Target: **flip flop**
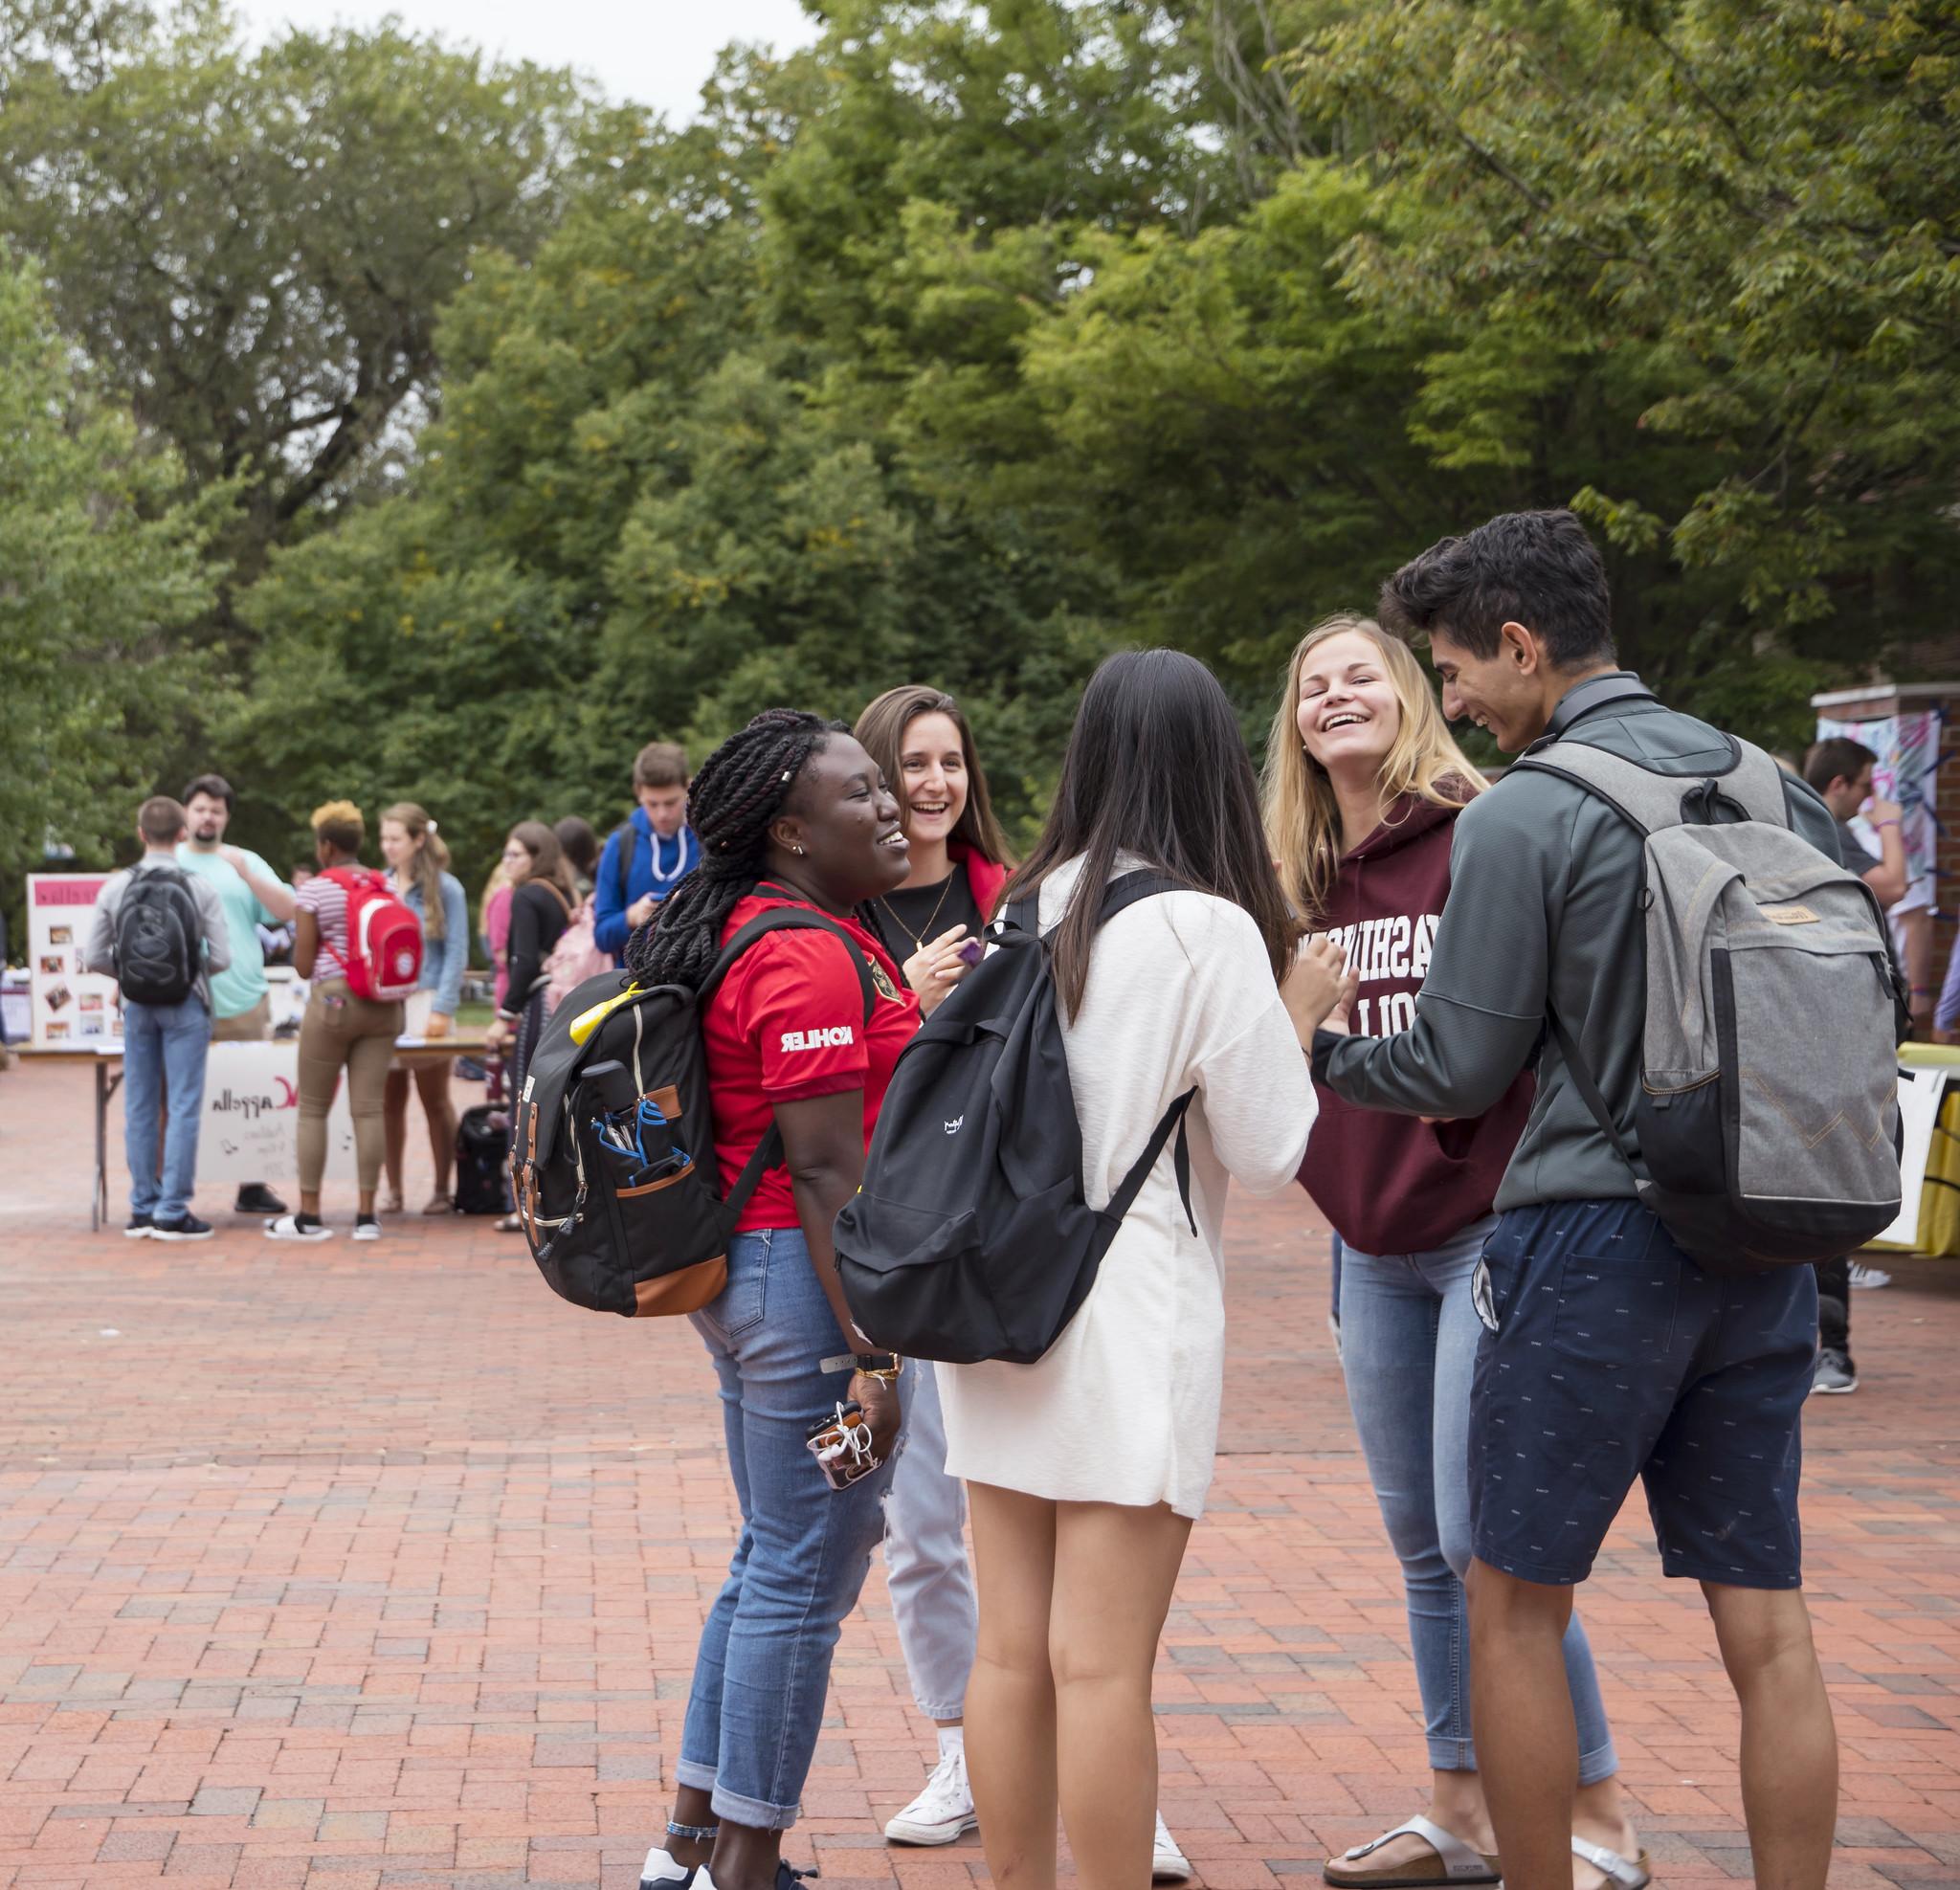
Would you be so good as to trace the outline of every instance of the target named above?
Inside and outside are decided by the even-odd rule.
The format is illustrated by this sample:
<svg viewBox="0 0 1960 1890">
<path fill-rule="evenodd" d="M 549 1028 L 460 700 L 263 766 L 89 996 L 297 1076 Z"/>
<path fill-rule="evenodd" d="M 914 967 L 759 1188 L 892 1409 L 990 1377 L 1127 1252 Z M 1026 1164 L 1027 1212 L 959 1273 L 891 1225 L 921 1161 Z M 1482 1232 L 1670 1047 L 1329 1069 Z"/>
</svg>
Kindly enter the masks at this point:
<svg viewBox="0 0 1960 1890">
<path fill-rule="evenodd" d="M 1643 1849 L 1635 1861 L 1631 1863 L 1620 1855 L 1605 1847 L 1595 1845 L 1575 1836 L 1570 1845 L 1573 1855 L 1599 1870 L 1617 1890 L 1646 1890 L 1652 1879 L 1650 1857 Z"/>
<path fill-rule="evenodd" d="M 1366 1886 L 1366 1890 L 1433 1890 L 1437 1886 L 1456 1884 L 1495 1884 L 1502 1880 L 1497 1857 L 1480 1853 L 1427 1817 L 1417 1815 L 1366 1844 L 1348 1850 L 1342 1858 L 1328 1860 L 1322 1875 L 1328 1883 L 1343 1886 Z M 1423 1867 L 1419 1861 L 1335 1875 L 1336 1864 L 1362 1860 L 1398 1836 L 1410 1834 L 1421 1839 L 1435 1854 L 1435 1866 Z"/>
</svg>

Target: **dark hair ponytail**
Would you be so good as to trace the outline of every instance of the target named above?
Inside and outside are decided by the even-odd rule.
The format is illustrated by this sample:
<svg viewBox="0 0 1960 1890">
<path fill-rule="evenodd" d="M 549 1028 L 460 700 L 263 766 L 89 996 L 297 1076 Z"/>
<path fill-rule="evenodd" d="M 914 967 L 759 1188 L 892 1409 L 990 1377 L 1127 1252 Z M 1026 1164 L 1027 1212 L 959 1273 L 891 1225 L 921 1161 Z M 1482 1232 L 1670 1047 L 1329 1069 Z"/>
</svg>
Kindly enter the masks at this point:
<svg viewBox="0 0 1960 1890">
<path fill-rule="evenodd" d="M 701 843 L 701 863 L 657 908 L 652 922 L 634 935 L 627 951 L 627 967 L 643 981 L 699 989 L 720 954 L 723 929 L 735 905 L 751 893 L 764 872 L 768 832 L 807 763 L 845 724 L 801 711 L 777 707 L 764 712 L 717 748 L 702 764 L 690 789 L 690 822 Z"/>
</svg>

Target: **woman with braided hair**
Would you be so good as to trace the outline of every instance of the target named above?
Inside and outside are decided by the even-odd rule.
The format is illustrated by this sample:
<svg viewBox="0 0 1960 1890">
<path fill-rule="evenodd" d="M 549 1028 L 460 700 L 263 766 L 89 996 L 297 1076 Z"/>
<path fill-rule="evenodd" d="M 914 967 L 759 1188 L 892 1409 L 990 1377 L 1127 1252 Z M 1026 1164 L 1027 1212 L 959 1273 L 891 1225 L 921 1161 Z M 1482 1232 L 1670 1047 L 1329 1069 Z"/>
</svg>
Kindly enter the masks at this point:
<svg viewBox="0 0 1960 1890">
<path fill-rule="evenodd" d="M 746 949 L 700 1012 L 716 1145 L 724 1193 L 773 1127 L 782 1132 L 783 1165 L 766 1173 L 735 1223 L 724 1291 L 691 1318 L 714 1360 L 743 1526 L 727 1579 L 703 1626 L 681 1742 L 673 1820 L 642 1869 L 645 1890 L 698 1883 L 697 1890 L 794 1890 L 795 1874 L 780 1858 L 782 1832 L 794 1821 L 824 1708 L 832 1653 L 881 1534 L 882 1505 L 901 1426 L 898 1360 L 866 1350 L 843 1299 L 831 1243 L 834 1219 L 857 1189 L 883 1091 L 922 1012 L 882 945 L 853 915 L 906 879 L 909 852 L 897 803 L 866 751 L 839 723 L 782 708 L 760 715 L 702 765 L 690 803 L 702 860 L 631 942 L 628 964 L 645 979 L 700 989 L 727 941 L 754 917 L 786 904 L 818 913 L 830 927 L 768 931 Z M 879 1467 L 834 1490 L 805 1446 L 807 1428 L 847 1398 L 860 1405 Z"/>
</svg>

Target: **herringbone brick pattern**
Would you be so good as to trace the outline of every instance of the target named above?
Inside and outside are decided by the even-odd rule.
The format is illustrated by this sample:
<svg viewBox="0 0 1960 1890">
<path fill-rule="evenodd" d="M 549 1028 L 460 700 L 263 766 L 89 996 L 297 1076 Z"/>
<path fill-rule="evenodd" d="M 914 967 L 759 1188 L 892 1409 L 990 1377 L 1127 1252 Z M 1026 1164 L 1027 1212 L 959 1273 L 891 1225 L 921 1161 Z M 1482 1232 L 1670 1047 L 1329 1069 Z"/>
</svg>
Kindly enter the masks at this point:
<svg viewBox="0 0 1960 1890">
<path fill-rule="evenodd" d="M 276 1247 L 202 1201 L 225 1231 L 195 1248 L 129 1242 L 86 1231 L 87 1078 L 33 1067 L 0 1078 L 0 1885 L 298 1886 L 591 1884 L 625 1890 L 665 1810 L 695 1634 L 733 1537 L 709 1371 L 685 1323 L 608 1322 L 553 1301 L 516 1242 L 477 1222 L 394 1222 L 380 1246 Z M 1213 1890 L 1264 1890 L 1419 1807 L 1422 1755 L 1396 1578 L 1355 1447 L 1325 1327 L 1325 1238 L 1298 1196 L 1236 1213 L 1226 1447 L 1211 1512 L 1195 1536 L 1158 1674 L 1164 1808 Z M 1904 1264 L 1898 1286 L 1856 1301 L 1862 1391 L 1812 1408 L 1805 1497 L 1811 1586 L 1845 1749 L 1838 1885 L 1960 1884 L 1960 1268 Z M 1695 1591 L 1659 1581 L 1636 1501 L 1583 1599 L 1645 1840 L 1669 1886 L 1748 1876 L 1734 1770 L 1735 1719 Z M 986 1874 L 976 1842 L 931 1854 L 887 1851 L 878 1828 L 922 1781 L 932 1737 L 913 1712 L 878 1574 L 843 1637 L 825 1736 L 791 1857 L 821 1862 L 827 1889 L 956 1890 Z"/>
</svg>

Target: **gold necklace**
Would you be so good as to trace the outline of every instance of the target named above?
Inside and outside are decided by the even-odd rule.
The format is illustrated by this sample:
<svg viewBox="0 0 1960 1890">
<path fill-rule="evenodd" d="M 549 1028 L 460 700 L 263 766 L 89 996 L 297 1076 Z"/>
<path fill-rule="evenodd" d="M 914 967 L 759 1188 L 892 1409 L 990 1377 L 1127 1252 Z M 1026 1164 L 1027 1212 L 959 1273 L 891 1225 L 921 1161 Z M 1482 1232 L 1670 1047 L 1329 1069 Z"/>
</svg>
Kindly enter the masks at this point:
<svg viewBox="0 0 1960 1890">
<path fill-rule="evenodd" d="M 946 901 L 958 870 L 956 865 L 942 886 L 941 893 L 923 933 L 917 935 L 895 912 L 884 896 L 880 896 L 878 901 L 895 925 L 913 942 L 915 953 L 924 949 L 924 937 L 934 934 L 934 927 Z"/>
</svg>

